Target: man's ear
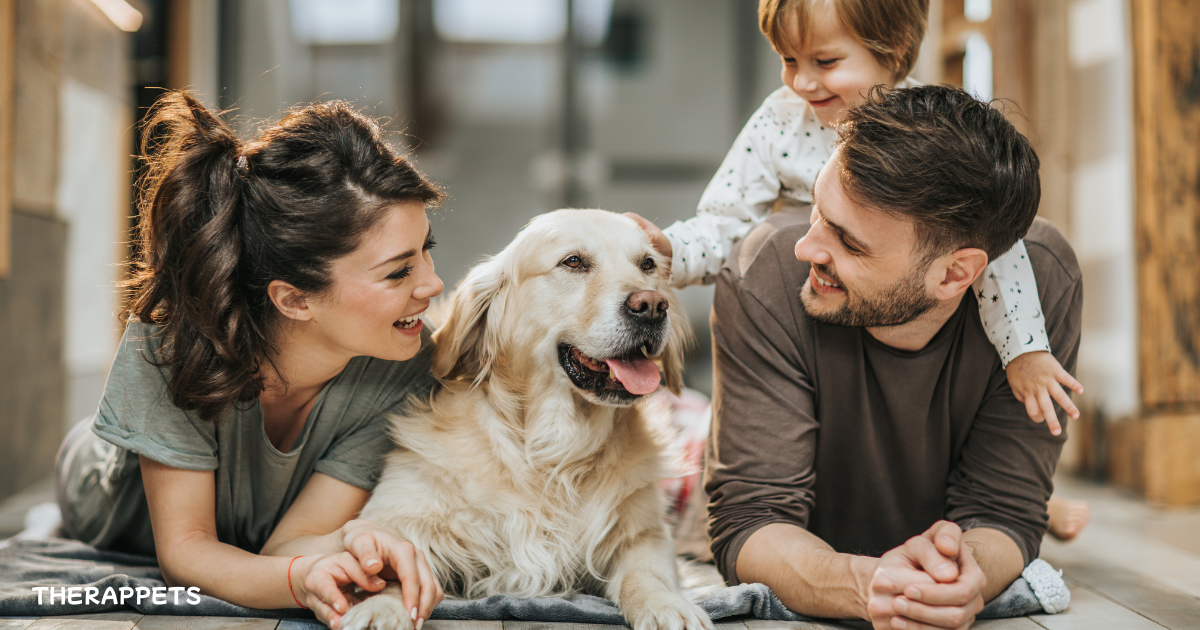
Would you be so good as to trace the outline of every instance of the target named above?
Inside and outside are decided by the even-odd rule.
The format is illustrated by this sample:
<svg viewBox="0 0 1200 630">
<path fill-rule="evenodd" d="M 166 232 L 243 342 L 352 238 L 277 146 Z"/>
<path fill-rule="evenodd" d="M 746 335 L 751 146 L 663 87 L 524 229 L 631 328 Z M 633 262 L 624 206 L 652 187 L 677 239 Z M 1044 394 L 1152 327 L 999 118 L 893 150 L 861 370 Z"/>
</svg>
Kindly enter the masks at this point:
<svg viewBox="0 0 1200 630">
<path fill-rule="evenodd" d="M 937 299 L 944 300 L 955 298 L 970 288 L 975 281 L 984 271 L 988 264 L 989 260 L 987 253 L 979 248 L 963 248 L 939 257 L 931 267 L 938 275 L 935 279 L 934 295 Z"/>
<path fill-rule="evenodd" d="M 268 295 L 275 307 L 287 318 L 298 321 L 309 321 L 313 315 L 305 294 L 289 283 L 277 279 L 270 282 L 267 289 Z"/>
</svg>

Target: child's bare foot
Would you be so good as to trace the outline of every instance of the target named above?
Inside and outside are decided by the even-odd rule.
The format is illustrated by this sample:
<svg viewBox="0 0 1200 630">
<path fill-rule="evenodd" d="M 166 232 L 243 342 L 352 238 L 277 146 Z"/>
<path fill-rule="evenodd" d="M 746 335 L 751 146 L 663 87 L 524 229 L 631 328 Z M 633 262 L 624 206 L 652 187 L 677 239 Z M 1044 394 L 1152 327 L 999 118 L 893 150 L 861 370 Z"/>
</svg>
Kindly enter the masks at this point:
<svg viewBox="0 0 1200 630">
<path fill-rule="evenodd" d="M 1090 518 L 1090 508 L 1086 501 L 1065 499 L 1052 496 L 1048 502 L 1049 522 L 1049 533 L 1055 538 L 1064 542 L 1074 539 L 1086 526 Z"/>
</svg>

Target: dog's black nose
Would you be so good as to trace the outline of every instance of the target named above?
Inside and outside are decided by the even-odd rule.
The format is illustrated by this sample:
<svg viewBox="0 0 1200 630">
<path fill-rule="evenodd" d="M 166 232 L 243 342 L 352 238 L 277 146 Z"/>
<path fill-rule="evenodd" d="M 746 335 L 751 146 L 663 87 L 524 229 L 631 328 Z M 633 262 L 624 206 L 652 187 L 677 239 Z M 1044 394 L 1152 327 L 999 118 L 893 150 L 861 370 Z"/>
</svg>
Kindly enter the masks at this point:
<svg viewBox="0 0 1200 630">
<path fill-rule="evenodd" d="M 665 297 L 657 291 L 649 290 L 644 290 L 633 293 L 627 298 L 626 306 L 631 317 L 640 322 L 655 323 L 665 318 L 668 307 L 668 303 Z"/>
</svg>

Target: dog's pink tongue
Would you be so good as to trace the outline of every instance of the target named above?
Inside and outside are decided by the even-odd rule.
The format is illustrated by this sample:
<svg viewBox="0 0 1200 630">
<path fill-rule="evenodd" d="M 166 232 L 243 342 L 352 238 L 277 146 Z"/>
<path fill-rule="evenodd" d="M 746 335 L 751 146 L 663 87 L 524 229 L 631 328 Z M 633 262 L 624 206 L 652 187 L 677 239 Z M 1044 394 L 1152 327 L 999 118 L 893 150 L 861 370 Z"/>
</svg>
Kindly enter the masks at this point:
<svg viewBox="0 0 1200 630">
<path fill-rule="evenodd" d="M 629 392 L 636 395 L 650 394 L 656 390 L 660 382 L 660 373 L 656 364 L 648 358 L 639 358 L 634 360 L 608 359 L 606 362 L 614 376 L 624 387 Z"/>
</svg>

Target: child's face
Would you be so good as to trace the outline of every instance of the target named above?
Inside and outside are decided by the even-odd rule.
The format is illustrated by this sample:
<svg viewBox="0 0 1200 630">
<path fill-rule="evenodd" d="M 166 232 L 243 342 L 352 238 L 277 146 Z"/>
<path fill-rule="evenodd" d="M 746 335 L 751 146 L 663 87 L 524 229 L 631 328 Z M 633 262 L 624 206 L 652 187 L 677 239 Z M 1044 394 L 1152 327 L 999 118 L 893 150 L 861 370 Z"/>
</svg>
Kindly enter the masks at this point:
<svg viewBox="0 0 1200 630">
<path fill-rule="evenodd" d="M 782 82 L 812 105 L 819 121 L 826 126 L 837 122 L 847 109 L 863 101 L 869 89 L 876 84 L 895 85 L 895 80 L 890 70 L 881 65 L 873 54 L 842 27 L 832 6 L 828 5 L 813 11 L 810 38 L 801 47 L 797 16 L 793 14 L 787 18 L 788 49 L 778 51 L 782 59 Z"/>
</svg>

